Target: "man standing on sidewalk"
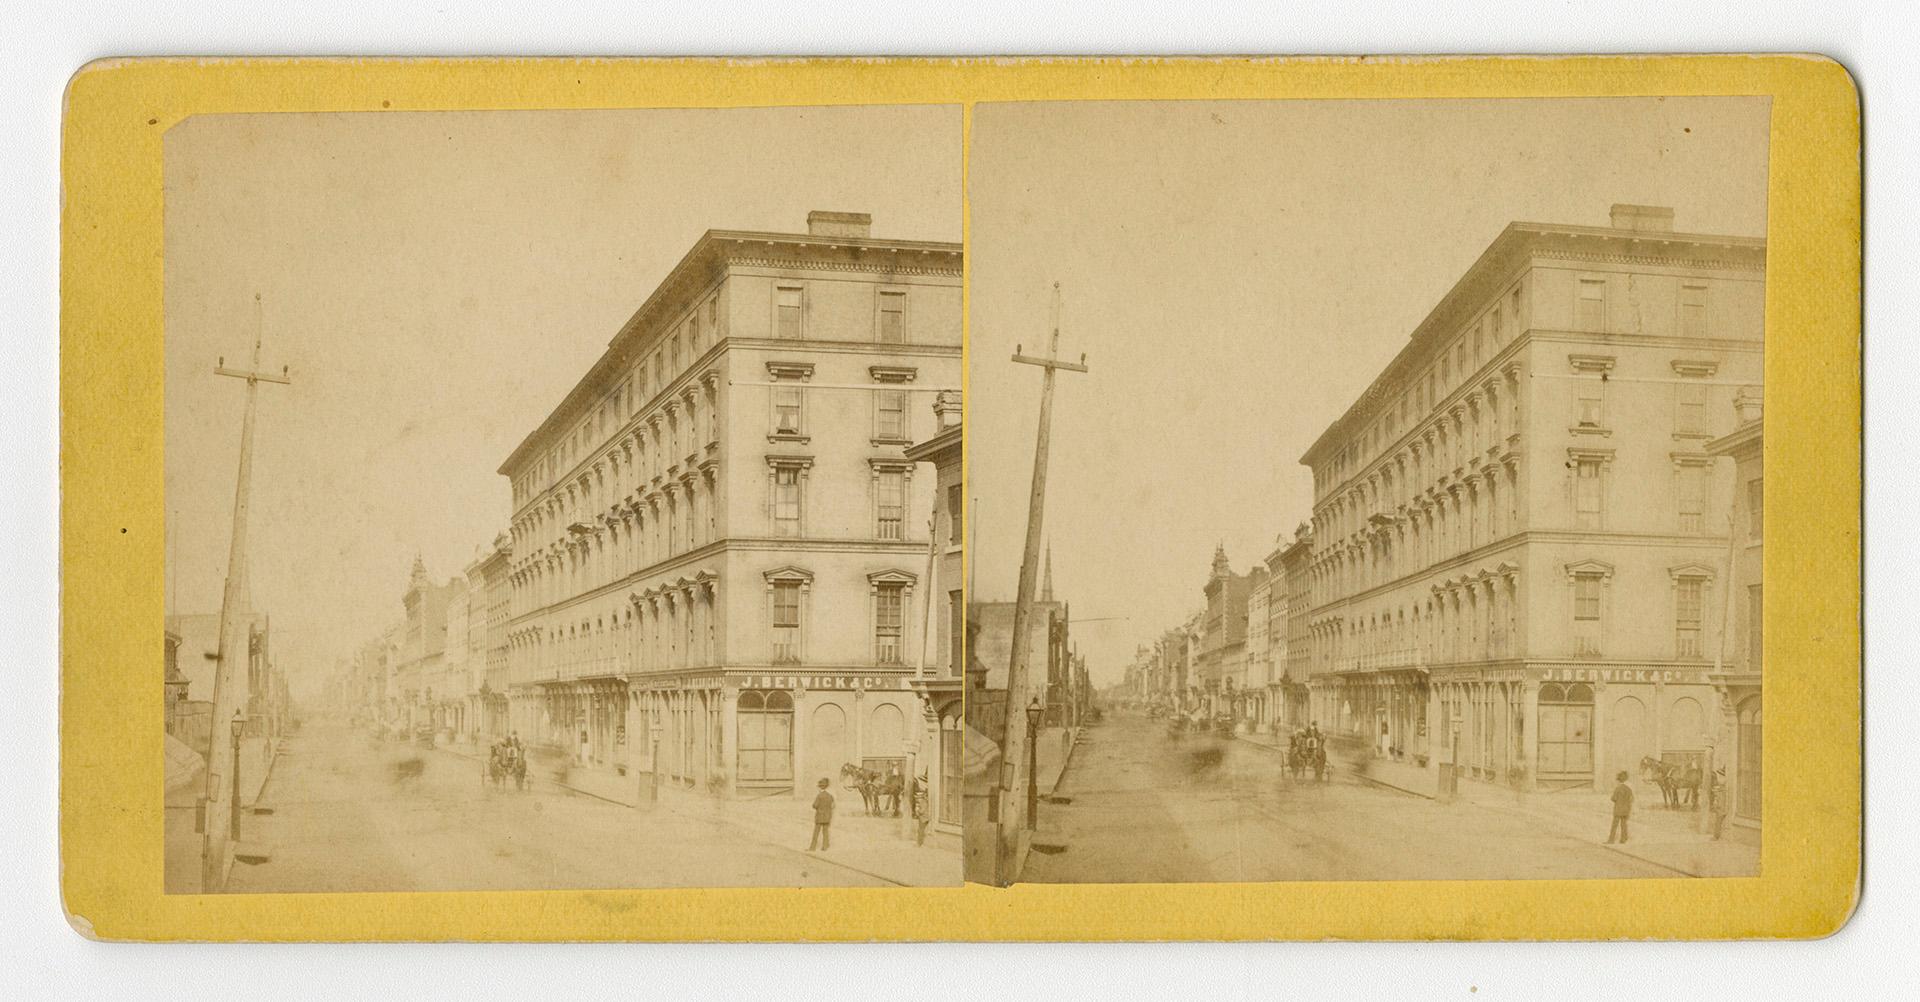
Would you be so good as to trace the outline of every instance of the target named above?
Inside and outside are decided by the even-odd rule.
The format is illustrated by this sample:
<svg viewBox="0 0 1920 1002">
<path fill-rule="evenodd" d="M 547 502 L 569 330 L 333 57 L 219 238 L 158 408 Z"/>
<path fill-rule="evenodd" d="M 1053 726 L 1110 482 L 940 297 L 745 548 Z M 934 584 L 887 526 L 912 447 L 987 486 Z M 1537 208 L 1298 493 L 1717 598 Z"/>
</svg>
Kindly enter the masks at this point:
<svg viewBox="0 0 1920 1002">
<path fill-rule="evenodd" d="M 828 790 L 830 780 L 823 778 L 818 781 L 819 792 L 813 802 L 814 818 L 813 834 L 808 851 L 830 849 L 830 828 L 832 820 L 835 800 Z"/>
<path fill-rule="evenodd" d="M 1617 774 L 1617 782 L 1612 794 L 1612 822 L 1606 844 L 1613 845 L 1617 841 L 1622 845 L 1628 841 L 1629 822 L 1634 796 L 1633 791 L 1627 782 L 1628 774 L 1625 770 Z"/>
</svg>

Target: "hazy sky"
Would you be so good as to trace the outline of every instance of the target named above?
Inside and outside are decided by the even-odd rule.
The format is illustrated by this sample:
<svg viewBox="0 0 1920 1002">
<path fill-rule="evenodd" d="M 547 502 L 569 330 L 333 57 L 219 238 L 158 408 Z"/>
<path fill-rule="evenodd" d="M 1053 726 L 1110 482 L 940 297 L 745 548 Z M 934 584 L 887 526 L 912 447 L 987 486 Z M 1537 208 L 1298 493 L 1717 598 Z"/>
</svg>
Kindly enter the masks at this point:
<svg viewBox="0 0 1920 1002">
<path fill-rule="evenodd" d="M 292 387 L 262 386 L 256 436 L 252 573 L 256 604 L 273 617 L 277 657 L 296 674 L 329 664 L 402 614 L 401 596 L 416 552 L 437 581 L 459 573 L 510 519 L 510 493 L 496 468 L 585 372 L 620 326 L 707 228 L 803 232 L 809 209 L 871 212 L 878 238 L 961 239 L 960 112 L 954 106 L 878 108 L 205 116 L 178 124 L 165 139 L 167 611 L 218 611 L 226 565 L 244 383 L 211 374 L 217 356 L 242 366 L 252 343 L 254 293 L 264 297 L 264 368 L 292 367 Z"/>
<path fill-rule="evenodd" d="M 1072 632 L 1097 683 L 1117 681 L 1134 648 L 1198 608 L 1216 542 L 1243 573 L 1311 514 L 1311 476 L 1297 459 L 1405 344 L 1410 332 L 1510 220 L 1604 225 L 1615 201 L 1674 206 L 1676 230 L 1765 236 L 1767 102 L 1763 98 L 1656 99 L 1025 104 L 976 106 L 969 174 L 971 261 L 970 472 L 979 506 L 973 539 L 977 598 L 1012 598 L 1018 579 L 1041 371 L 1007 361 L 1016 344 L 1043 345 L 1051 283 L 1064 286 L 1062 354 L 1088 353 L 1092 373 L 1058 377 L 1047 522 L 1057 591 L 1080 620 Z"/>
</svg>

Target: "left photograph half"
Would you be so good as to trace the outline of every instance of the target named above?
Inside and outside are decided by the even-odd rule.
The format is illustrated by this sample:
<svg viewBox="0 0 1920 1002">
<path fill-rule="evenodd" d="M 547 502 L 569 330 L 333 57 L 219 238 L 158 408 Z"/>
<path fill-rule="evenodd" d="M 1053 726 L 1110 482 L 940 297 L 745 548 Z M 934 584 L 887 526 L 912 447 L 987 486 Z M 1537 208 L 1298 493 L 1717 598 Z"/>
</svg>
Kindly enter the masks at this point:
<svg viewBox="0 0 1920 1002">
<path fill-rule="evenodd" d="M 962 740 L 962 119 L 957 105 L 697 110 L 197 115 L 167 131 L 164 152 L 165 699 L 151 720 L 165 729 L 165 889 L 169 894 L 960 884 Z"/>
</svg>

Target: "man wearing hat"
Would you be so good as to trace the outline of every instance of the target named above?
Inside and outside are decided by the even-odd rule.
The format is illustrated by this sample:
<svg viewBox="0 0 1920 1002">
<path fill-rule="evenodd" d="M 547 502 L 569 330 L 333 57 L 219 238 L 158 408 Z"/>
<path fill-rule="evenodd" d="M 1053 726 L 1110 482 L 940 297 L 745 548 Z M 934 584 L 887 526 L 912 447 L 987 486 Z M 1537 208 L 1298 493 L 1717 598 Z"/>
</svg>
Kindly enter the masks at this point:
<svg viewBox="0 0 1920 1002">
<path fill-rule="evenodd" d="M 1635 793 L 1628 784 L 1629 773 L 1621 770 L 1616 777 L 1617 782 L 1611 796 L 1612 804 L 1612 822 L 1606 844 L 1614 844 L 1617 836 L 1618 843 L 1624 844 L 1628 841 L 1629 821 Z"/>
<path fill-rule="evenodd" d="M 813 834 L 807 851 L 830 849 L 830 827 L 834 811 L 835 799 L 828 789 L 830 780 L 822 777 L 817 784 L 819 791 L 813 802 L 814 818 Z"/>
</svg>

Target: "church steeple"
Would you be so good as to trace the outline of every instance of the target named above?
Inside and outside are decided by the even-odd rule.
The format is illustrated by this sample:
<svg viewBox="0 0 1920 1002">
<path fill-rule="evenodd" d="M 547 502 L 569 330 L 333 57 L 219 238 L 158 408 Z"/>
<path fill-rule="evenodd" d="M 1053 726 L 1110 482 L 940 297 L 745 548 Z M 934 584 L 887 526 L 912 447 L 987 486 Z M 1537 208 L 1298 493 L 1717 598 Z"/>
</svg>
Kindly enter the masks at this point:
<svg viewBox="0 0 1920 1002">
<path fill-rule="evenodd" d="M 1215 580 L 1231 576 L 1230 564 L 1224 550 L 1224 542 L 1217 544 L 1212 563 L 1211 575 Z"/>
<path fill-rule="evenodd" d="M 1040 598 L 1042 602 L 1054 602 L 1051 563 L 1051 548 L 1049 543 L 1046 550 L 1043 583 Z"/>
</svg>

